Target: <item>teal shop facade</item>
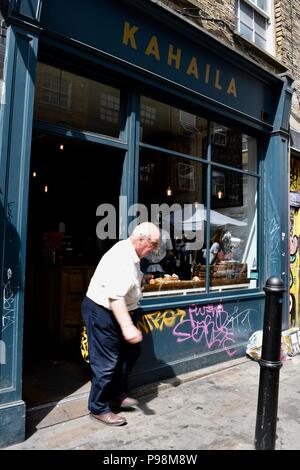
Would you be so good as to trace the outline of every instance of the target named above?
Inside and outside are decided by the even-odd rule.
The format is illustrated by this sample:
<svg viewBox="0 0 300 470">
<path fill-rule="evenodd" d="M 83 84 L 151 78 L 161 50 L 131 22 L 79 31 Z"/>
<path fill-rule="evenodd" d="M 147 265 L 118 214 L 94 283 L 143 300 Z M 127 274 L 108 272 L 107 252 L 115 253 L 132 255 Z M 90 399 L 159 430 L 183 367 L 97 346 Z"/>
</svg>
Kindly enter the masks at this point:
<svg viewBox="0 0 300 470">
<path fill-rule="evenodd" d="M 216 225 L 230 225 L 236 240 L 245 239 L 239 264 L 241 282 L 215 280 L 211 270 L 192 255 L 195 282 L 188 284 L 186 274 L 178 273 L 187 282 L 177 289 L 155 288 L 146 290 L 141 304 L 144 312 L 139 325 L 144 335 L 142 354 L 130 377 L 132 386 L 152 382 L 244 355 L 246 342 L 252 332 L 262 327 L 264 304 L 263 287 L 268 276 L 280 276 L 288 290 L 288 130 L 292 80 L 288 75 L 274 76 L 165 8 L 146 1 L 63 0 L 57 1 L 26 0 L 9 2 L 4 77 L 5 87 L 1 110 L 0 133 L 1 283 L 0 326 L 0 446 L 5 446 L 25 439 L 26 405 L 22 390 L 24 344 L 27 333 L 23 326 L 29 313 L 26 301 L 32 289 L 26 283 L 30 275 L 31 251 L 28 255 L 28 241 L 35 229 L 28 215 L 39 197 L 30 203 L 30 192 L 35 195 L 31 180 L 36 159 L 45 157 L 46 176 L 52 164 L 46 146 L 58 142 L 73 146 L 68 164 L 70 181 L 74 165 L 76 174 L 88 175 L 97 169 L 109 200 L 100 199 L 98 203 L 119 201 L 119 238 L 125 238 L 133 215 L 127 208 L 140 201 L 148 208 L 152 202 L 167 203 L 162 195 L 168 187 L 174 204 L 200 203 L 206 214 L 200 248 L 208 247 Z M 98 97 L 102 113 L 103 126 L 98 125 L 93 113 Z M 284 296 L 284 327 L 288 325 L 288 295 Z M 95 91 L 93 100 L 84 99 L 85 86 Z M 93 153 L 93 163 L 98 155 L 105 155 L 105 161 L 88 166 Z M 41 211 L 53 210 L 41 202 L 35 208 Z M 215 223 L 215 214 L 226 218 L 225 222 Z M 64 204 L 53 199 L 56 211 Z M 174 252 L 181 252 L 173 238 Z M 67 170 L 57 166 L 65 176 Z M 94 264 L 87 259 L 85 265 Z"/>
</svg>

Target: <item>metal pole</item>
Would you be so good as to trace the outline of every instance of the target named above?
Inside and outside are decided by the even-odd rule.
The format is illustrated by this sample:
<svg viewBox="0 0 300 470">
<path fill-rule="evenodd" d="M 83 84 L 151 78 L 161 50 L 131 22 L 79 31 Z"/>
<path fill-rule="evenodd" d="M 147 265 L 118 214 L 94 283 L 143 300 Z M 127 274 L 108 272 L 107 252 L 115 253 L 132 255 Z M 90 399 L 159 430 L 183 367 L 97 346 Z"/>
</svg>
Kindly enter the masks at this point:
<svg viewBox="0 0 300 470">
<path fill-rule="evenodd" d="M 266 295 L 262 350 L 261 358 L 259 362 L 260 368 L 260 377 L 258 399 L 255 439 L 255 450 L 274 450 L 275 448 L 279 384 L 279 372 L 282 365 L 280 360 L 281 338 L 282 316 L 282 298 L 285 291 L 283 282 L 280 278 L 273 276 L 268 279 L 264 288 Z"/>
</svg>

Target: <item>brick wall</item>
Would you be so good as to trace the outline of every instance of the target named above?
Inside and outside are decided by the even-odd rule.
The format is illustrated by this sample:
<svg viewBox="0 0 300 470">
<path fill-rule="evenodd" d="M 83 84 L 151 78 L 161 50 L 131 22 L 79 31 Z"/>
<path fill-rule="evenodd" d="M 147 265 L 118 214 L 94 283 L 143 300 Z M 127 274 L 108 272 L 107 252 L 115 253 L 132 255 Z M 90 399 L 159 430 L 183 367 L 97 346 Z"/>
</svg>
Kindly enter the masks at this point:
<svg viewBox="0 0 300 470">
<path fill-rule="evenodd" d="M 294 90 L 292 102 L 291 127 L 298 132 L 300 132 L 300 3 L 296 0 L 276 0 L 275 5 L 276 35 L 276 51 L 278 59 L 287 67 L 294 79 Z"/>
<path fill-rule="evenodd" d="M 235 8 L 236 0 L 170 0 L 163 0 L 160 2 L 171 8 L 173 8 L 183 16 L 210 33 L 220 40 L 233 48 L 247 57 L 253 60 L 273 73 L 280 73 L 284 71 L 284 67 L 271 56 L 237 34 L 236 27 Z M 290 0 L 283 0 L 287 2 Z"/>
</svg>

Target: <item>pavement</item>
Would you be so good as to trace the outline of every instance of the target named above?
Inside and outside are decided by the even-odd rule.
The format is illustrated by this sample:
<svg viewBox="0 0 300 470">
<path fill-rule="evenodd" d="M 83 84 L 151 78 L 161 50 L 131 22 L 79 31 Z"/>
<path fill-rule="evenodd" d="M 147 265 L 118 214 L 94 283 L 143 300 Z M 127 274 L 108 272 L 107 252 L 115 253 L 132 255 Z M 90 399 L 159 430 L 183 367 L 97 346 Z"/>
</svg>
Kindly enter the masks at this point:
<svg viewBox="0 0 300 470">
<path fill-rule="evenodd" d="M 121 411 L 121 414 L 127 418 L 128 425 L 120 427 L 109 427 L 89 416 L 86 406 L 87 402 L 86 394 L 79 400 L 72 400 L 72 407 L 76 408 L 77 403 L 84 401 L 84 408 L 80 416 L 54 424 L 46 421 L 42 427 L 36 426 L 32 428 L 24 442 L 6 448 L 5 450 L 95 450 L 127 451 L 142 450 L 150 451 L 159 450 L 254 450 L 254 441 L 260 368 L 258 363 L 244 357 L 176 377 L 159 383 L 133 390 L 131 394 L 139 399 L 139 406 L 134 409 Z M 300 354 L 284 362 L 280 372 L 276 450 L 300 450 Z M 62 406 L 59 402 L 54 408 Z M 47 413 L 43 410 L 44 420 Z"/>
</svg>

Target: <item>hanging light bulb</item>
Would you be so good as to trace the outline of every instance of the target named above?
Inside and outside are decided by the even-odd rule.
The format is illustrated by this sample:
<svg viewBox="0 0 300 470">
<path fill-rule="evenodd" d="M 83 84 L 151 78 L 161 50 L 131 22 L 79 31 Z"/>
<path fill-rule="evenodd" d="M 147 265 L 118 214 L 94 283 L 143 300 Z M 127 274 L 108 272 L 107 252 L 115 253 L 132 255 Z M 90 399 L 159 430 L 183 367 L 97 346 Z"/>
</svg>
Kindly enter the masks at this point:
<svg viewBox="0 0 300 470">
<path fill-rule="evenodd" d="M 32 174 L 32 175 L 34 178 L 37 177 L 37 174 L 34 170 Z"/>
<path fill-rule="evenodd" d="M 44 192 L 47 193 L 48 193 L 48 185 L 45 185 L 44 188 Z"/>
<path fill-rule="evenodd" d="M 60 144 L 59 148 L 60 150 L 64 150 L 64 144 Z"/>
<path fill-rule="evenodd" d="M 173 191 L 171 187 L 169 185 L 166 191 L 167 196 L 172 196 L 173 195 Z"/>
<path fill-rule="evenodd" d="M 219 190 L 217 193 L 217 195 L 218 199 L 222 199 L 224 195 L 222 190 Z"/>
</svg>

